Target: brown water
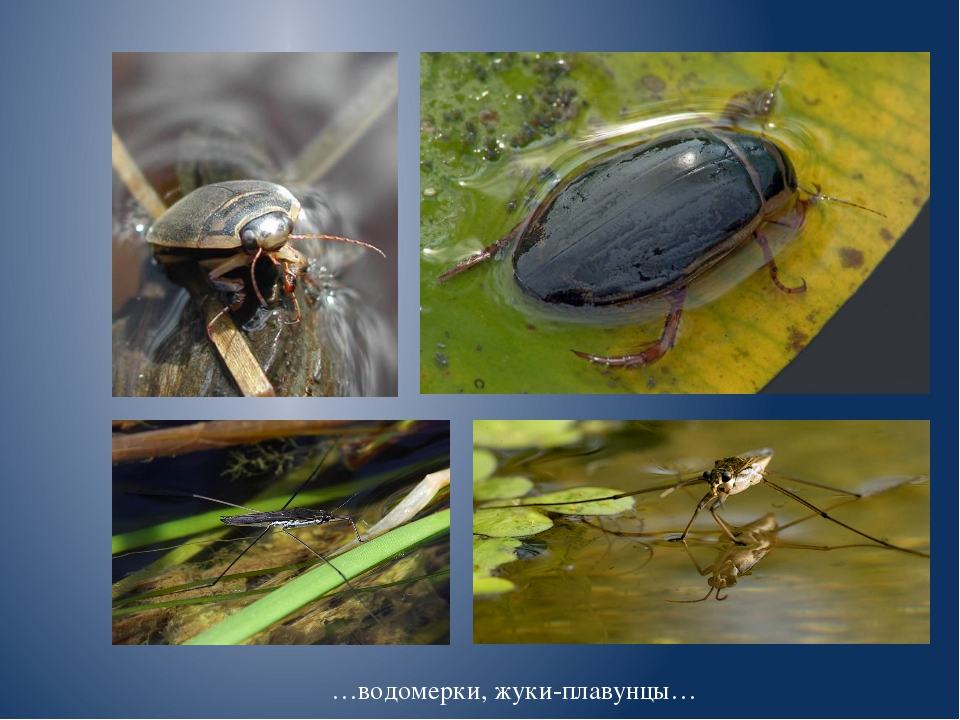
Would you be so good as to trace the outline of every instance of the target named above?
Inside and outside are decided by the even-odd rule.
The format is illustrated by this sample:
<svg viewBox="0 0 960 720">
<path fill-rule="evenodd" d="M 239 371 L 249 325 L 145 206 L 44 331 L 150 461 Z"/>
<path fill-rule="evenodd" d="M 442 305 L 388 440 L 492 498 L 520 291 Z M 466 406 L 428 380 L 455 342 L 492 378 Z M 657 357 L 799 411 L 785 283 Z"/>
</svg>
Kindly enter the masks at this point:
<svg viewBox="0 0 960 720">
<path fill-rule="evenodd" d="M 771 489 L 760 485 L 729 499 L 719 513 L 730 524 L 742 526 L 765 517 L 774 524 L 765 539 L 772 544 L 750 573 L 720 594 L 727 599 L 717 603 L 715 593 L 700 603 L 675 603 L 701 599 L 709 592 L 709 569 L 731 545 L 706 510 L 697 518 L 688 537 L 689 550 L 706 575 L 702 576 L 682 544 L 663 539 L 684 529 L 707 486 L 698 484 L 660 499 L 657 493 L 638 496 L 636 510 L 611 518 L 587 519 L 611 532 L 571 519 L 560 519 L 552 530 L 524 540 L 539 555 L 503 566 L 500 573 L 518 586 L 512 593 L 474 598 L 475 643 L 929 643 L 929 559 L 882 548 L 816 515 L 779 531 L 775 529 L 811 515 L 807 509 Z M 671 479 L 643 469 L 681 460 L 702 470 L 716 459 L 766 446 L 776 450 L 769 470 L 850 490 L 859 490 L 879 477 L 924 475 L 929 472 L 929 424 L 924 422 L 670 422 L 633 425 L 627 433 L 607 436 L 599 453 L 571 457 L 543 456 L 525 468 L 543 491 L 588 484 L 629 490 L 669 483 Z M 861 531 L 911 549 L 929 552 L 929 481 L 901 486 L 837 508 L 829 513 Z M 787 480 L 774 480 L 824 510 L 839 503 L 841 495 Z M 798 545 L 836 548 L 829 550 L 800 549 Z"/>
</svg>

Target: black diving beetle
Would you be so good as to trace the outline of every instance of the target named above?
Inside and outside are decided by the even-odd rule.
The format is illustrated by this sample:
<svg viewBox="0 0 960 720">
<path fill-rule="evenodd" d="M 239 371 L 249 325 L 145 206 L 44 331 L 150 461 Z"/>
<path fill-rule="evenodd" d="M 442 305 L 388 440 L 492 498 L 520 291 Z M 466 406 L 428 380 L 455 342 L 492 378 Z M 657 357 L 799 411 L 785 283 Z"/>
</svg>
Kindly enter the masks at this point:
<svg viewBox="0 0 960 720">
<path fill-rule="evenodd" d="M 581 308 L 621 307 L 663 298 L 671 305 L 660 339 L 637 353 L 611 358 L 574 351 L 579 357 L 608 366 L 642 366 L 657 361 L 674 345 L 688 284 L 718 264 L 751 238 L 759 244 L 774 283 L 785 293 L 803 292 L 807 286 L 787 287 L 780 283 L 772 254 L 761 227 L 770 222 L 799 228 L 810 200 L 800 199 L 795 171 L 784 150 L 770 139 L 738 130 L 696 128 L 681 130 L 602 157 L 553 190 L 531 215 L 502 239 L 441 275 L 441 281 L 491 257 L 517 239 L 513 260 L 516 283 L 530 296 L 551 305 Z"/>
</svg>

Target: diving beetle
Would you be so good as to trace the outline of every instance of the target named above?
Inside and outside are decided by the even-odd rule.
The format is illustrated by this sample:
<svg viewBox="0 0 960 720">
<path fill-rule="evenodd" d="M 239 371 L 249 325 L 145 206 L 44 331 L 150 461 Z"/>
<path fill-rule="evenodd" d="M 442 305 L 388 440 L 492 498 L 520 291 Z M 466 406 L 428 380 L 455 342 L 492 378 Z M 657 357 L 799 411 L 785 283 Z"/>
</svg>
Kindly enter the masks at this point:
<svg viewBox="0 0 960 720">
<path fill-rule="evenodd" d="M 800 228 L 808 205 L 822 198 L 852 204 L 814 192 L 802 199 L 794 167 L 784 149 L 767 137 L 730 127 L 738 114 L 766 118 L 773 106 L 776 86 L 744 103 L 736 99 L 728 105 L 719 126 L 683 129 L 602 155 L 553 188 L 532 214 L 501 239 L 440 275 L 440 282 L 498 254 L 516 240 L 512 256 L 515 281 L 525 293 L 550 306 L 582 310 L 631 307 L 663 299 L 670 305 L 660 338 L 636 353 L 608 357 L 572 350 L 578 357 L 607 366 L 633 367 L 653 364 L 674 346 L 688 286 L 753 239 L 758 244 L 775 286 L 784 293 L 803 293 L 807 283 L 791 287 L 780 282 L 774 257 L 763 231 L 770 224 Z"/>
<path fill-rule="evenodd" d="M 287 243 L 291 240 L 317 239 L 354 244 L 370 249 L 385 257 L 384 253 L 374 246 L 354 239 L 322 234 L 293 234 L 294 225 L 300 214 L 301 204 L 287 188 L 271 182 L 254 180 L 237 180 L 201 186 L 178 201 L 153 223 L 146 235 L 147 242 L 168 252 L 198 252 L 210 256 L 199 260 L 214 288 L 220 291 L 232 293 L 232 300 L 207 326 L 207 332 L 224 312 L 237 310 L 245 301 L 244 280 L 223 277 L 231 271 L 249 264 L 252 286 L 262 307 L 268 305 L 258 285 L 254 271 L 258 260 L 264 256 L 280 269 L 284 291 L 291 297 L 297 314 L 293 324 L 300 322 L 301 314 L 295 292 L 297 281 L 307 271 L 307 259 Z"/>
</svg>

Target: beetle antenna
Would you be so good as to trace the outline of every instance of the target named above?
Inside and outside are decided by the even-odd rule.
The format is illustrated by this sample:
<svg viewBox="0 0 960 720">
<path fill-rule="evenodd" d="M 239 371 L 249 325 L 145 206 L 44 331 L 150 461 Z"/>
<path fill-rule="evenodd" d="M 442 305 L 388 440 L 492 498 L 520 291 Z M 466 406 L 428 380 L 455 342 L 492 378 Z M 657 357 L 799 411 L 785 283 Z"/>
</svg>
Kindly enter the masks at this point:
<svg viewBox="0 0 960 720">
<path fill-rule="evenodd" d="M 811 202 L 815 201 L 824 200 L 835 202 L 863 210 L 885 218 L 887 217 L 884 213 L 852 202 L 844 199 L 821 194 L 820 190 L 820 186 L 815 184 L 815 193 L 798 185 L 799 189 L 811 196 Z"/>
<path fill-rule="evenodd" d="M 359 240 L 338 236 L 322 234 L 308 234 L 298 235 L 290 234 L 289 239 L 294 240 L 315 239 L 353 244 L 361 246 L 374 251 L 386 259 L 385 253 L 375 246 Z"/>
</svg>

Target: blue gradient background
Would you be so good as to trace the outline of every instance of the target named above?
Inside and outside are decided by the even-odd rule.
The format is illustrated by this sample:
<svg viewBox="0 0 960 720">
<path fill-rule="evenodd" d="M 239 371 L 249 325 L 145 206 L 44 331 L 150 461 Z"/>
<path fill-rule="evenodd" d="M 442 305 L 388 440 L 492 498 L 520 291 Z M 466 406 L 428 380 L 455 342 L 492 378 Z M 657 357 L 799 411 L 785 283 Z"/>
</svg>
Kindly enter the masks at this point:
<svg viewBox="0 0 960 720">
<path fill-rule="evenodd" d="M 2 80 L 4 264 L 7 339 L 3 345 L 3 428 L 7 554 L 4 567 L 0 714 L 18 716 L 212 716 L 629 717 L 957 716 L 957 511 L 953 489 L 934 502 L 933 641 L 929 646 L 831 647 L 472 647 L 471 638 L 470 549 L 470 421 L 474 418 L 582 417 L 587 418 L 932 418 L 934 488 L 950 486 L 956 463 L 956 214 L 948 211 L 932 223 L 938 246 L 933 286 L 947 289 L 933 308 L 932 396 L 585 397 L 473 398 L 418 396 L 417 237 L 418 56 L 421 50 L 531 49 L 593 50 L 940 49 L 934 74 L 935 126 L 955 137 L 957 99 L 955 15 L 914 3 L 909 15 L 875 4 L 856 12 L 840 1 L 826 6 L 787 4 L 553 2 L 342 2 L 19 3 L 6 5 L 0 27 Z M 400 51 L 400 398 L 338 400 L 142 399 L 110 397 L 110 53 L 122 50 Z M 454 494 L 452 645 L 448 647 L 136 648 L 110 646 L 109 607 L 110 466 L 108 421 L 115 418 L 452 418 Z M 496 685 L 663 685 L 697 700 L 655 703 L 494 701 Z M 488 702 L 364 702 L 332 699 L 364 686 L 480 686 Z M 935 163 L 936 188 L 955 199 L 956 169 L 952 142 L 945 161 Z M 882 353 L 906 356 L 918 336 L 882 338 Z M 949 37 L 936 37 L 925 22 L 944 16 Z"/>
</svg>

